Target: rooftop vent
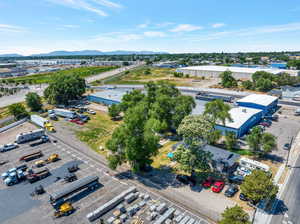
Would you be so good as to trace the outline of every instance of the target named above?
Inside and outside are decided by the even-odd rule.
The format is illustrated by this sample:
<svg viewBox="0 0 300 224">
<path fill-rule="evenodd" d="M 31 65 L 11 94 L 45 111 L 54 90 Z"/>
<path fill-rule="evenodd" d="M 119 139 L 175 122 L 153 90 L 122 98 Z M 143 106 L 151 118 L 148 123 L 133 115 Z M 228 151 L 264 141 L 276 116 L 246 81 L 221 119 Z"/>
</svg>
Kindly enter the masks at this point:
<svg viewBox="0 0 300 224">
<path fill-rule="evenodd" d="M 246 108 L 242 109 L 242 112 L 246 113 L 248 111 L 245 109 Z"/>
</svg>

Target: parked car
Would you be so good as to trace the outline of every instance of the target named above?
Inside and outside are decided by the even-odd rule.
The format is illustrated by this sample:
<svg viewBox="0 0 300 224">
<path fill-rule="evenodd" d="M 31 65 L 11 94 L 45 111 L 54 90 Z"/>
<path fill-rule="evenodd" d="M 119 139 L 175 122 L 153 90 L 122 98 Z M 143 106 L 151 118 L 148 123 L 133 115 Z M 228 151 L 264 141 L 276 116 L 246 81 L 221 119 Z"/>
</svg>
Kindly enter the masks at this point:
<svg viewBox="0 0 300 224">
<path fill-rule="evenodd" d="M 224 194 L 225 194 L 225 196 L 229 197 L 233 197 L 238 191 L 239 190 L 237 186 L 238 185 L 230 185 L 227 189 Z"/>
<path fill-rule="evenodd" d="M 221 192 L 225 185 L 224 181 L 216 181 L 213 185 L 212 187 L 212 191 L 216 193 L 217 193 Z"/>
<path fill-rule="evenodd" d="M 92 115 L 95 115 L 96 113 L 96 112 L 92 110 L 89 110 L 86 112 Z"/>
<path fill-rule="evenodd" d="M 209 177 L 205 180 L 204 181 L 202 184 L 202 185 L 204 188 L 208 188 L 212 186 L 214 182 L 214 179 L 211 177 Z"/>
<path fill-rule="evenodd" d="M 261 122 L 259 124 L 265 127 L 270 127 L 271 125 L 271 124 L 265 121 Z"/>
<path fill-rule="evenodd" d="M 241 175 L 233 175 L 235 176 L 230 176 L 228 179 L 230 183 L 242 184 L 242 183 L 244 179 L 245 178 Z"/>
<path fill-rule="evenodd" d="M 284 144 L 283 149 L 285 150 L 289 150 L 290 149 L 290 145 L 291 144 L 288 143 Z"/>
<path fill-rule="evenodd" d="M 186 175 L 176 175 L 176 180 L 177 180 L 182 183 L 186 185 L 189 184 L 190 180 L 190 177 Z"/>
<path fill-rule="evenodd" d="M 273 121 L 278 121 L 279 116 L 276 114 L 274 115 L 265 116 L 265 120 L 266 119 Z"/>
<path fill-rule="evenodd" d="M 0 146 L 0 152 L 5 152 L 16 148 L 19 146 L 15 143 L 9 143 L 11 144 L 7 144 Z"/>
<path fill-rule="evenodd" d="M 75 123 L 79 125 L 83 125 L 85 123 L 79 119 L 81 118 L 74 118 L 76 119 L 71 119 L 70 122 Z"/>
<path fill-rule="evenodd" d="M 239 199 L 243 201 L 248 201 L 249 200 L 245 194 L 241 193 L 240 192 Z"/>
</svg>

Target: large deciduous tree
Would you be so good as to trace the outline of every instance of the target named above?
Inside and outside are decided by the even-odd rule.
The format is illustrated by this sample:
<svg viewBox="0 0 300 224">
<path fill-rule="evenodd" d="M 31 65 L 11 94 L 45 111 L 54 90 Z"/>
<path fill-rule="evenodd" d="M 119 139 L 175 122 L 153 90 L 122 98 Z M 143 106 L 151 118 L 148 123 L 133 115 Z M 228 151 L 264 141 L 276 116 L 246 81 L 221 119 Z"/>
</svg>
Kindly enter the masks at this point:
<svg viewBox="0 0 300 224">
<path fill-rule="evenodd" d="M 232 72 L 230 71 L 225 71 L 220 74 L 221 81 L 221 85 L 226 88 L 230 88 L 237 87 L 238 84 L 236 79 L 232 76 Z"/>
<path fill-rule="evenodd" d="M 222 219 L 217 223 L 220 224 L 250 224 L 249 217 L 248 213 L 243 210 L 241 206 L 235 205 L 234 207 L 228 208 L 228 206 L 222 214 Z"/>
<path fill-rule="evenodd" d="M 203 150 L 203 147 L 207 144 L 210 134 L 213 129 L 213 124 L 207 120 L 209 119 L 202 115 L 191 115 L 184 118 L 178 128 L 177 132 L 183 137 L 184 143 L 178 147 L 174 155 L 174 160 L 180 164 L 182 170 L 191 173 L 195 170 L 208 170 L 211 166 L 212 153 Z"/>
<path fill-rule="evenodd" d="M 275 198 L 278 191 L 278 186 L 274 184 L 272 178 L 270 174 L 265 172 L 266 171 L 258 170 L 253 170 L 251 174 L 245 177 L 244 181 L 241 186 L 241 192 L 244 194 L 256 204 L 257 203 L 262 200 L 266 200 Z"/>
<path fill-rule="evenodd" d="M 38 111 L 42 109 L 42 102 L 41 98 L 38 94 L 33 92 L 30 92 L 26 94 L 26 96 L 25 100 L 27 105 L 31 110 L 32 111 Z"/>
<path fill-rule="evenodd" d="M 205 104 L 205 109 L 204 114 L 207 115 L 214 124 L 221 122 L 224 126 L 226 121 L 227 120 L 232 121 L 231 115 L 230 115 L 229 111 L 231 108 L 229 104 L 224 103 L 224 101 L 219 99 L 215 99 L 217 100 L 214 100 Z"/>
<path fill-rule="evenodd" d="M 10 114 L 13 115 L 16 120 L 19 120 L 28 116 L 28 113 L 23 105 L 24 104 L 18 103 L 14 103 L 16 104 L 11 104 L 8 108 Z"/>
<path fill-rule="evenodd" d="M 47 99 L 49 103 L 54 104 L 68 104 L 70 100 L 76 100 L 80 98 L 85 91 L 86 86 L 85 81 L 84 79 L 79 77 L 79 75 L 69 74 L 65 74 L 67 75 L 57 75 L 53 78 L 53 82 L 51 82 L 49 86 L 45 89 L 44 94 L 45 98 Z"/>
</svg>

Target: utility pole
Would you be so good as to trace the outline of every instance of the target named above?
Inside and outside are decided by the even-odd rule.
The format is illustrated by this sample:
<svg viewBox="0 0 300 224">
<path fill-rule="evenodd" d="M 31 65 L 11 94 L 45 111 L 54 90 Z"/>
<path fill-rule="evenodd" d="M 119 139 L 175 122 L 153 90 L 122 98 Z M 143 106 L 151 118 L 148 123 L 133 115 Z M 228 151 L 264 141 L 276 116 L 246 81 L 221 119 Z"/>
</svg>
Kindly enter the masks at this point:
<svg viewBox="0 0 300 224">
<path fill-rule="evenodd" d="M 290 154 L 292 144 L 294 137 L 292 137 L 290 143 L 288 151 L 287 160 L 286 158 L 286 163 L 285 167 L 288 167 L 289 156 Z"/>
</svg>

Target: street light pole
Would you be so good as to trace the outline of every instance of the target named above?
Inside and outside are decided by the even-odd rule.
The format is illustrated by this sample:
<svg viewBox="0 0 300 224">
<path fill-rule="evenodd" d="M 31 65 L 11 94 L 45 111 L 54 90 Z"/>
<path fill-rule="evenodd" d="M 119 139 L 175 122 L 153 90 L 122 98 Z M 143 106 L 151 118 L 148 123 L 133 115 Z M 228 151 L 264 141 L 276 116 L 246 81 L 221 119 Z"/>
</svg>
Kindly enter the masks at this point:
<svg viewBox="0 0 300 224">
<path fill-rule="evenodd" d="M 290 152 L 292 144 L 294 137 L 292 137 L 290 143 L 288 151 L 287 160 L 286 158 L 286 163 L 285 167 L 288 167 L 288 164 Z"/>
</svg>

